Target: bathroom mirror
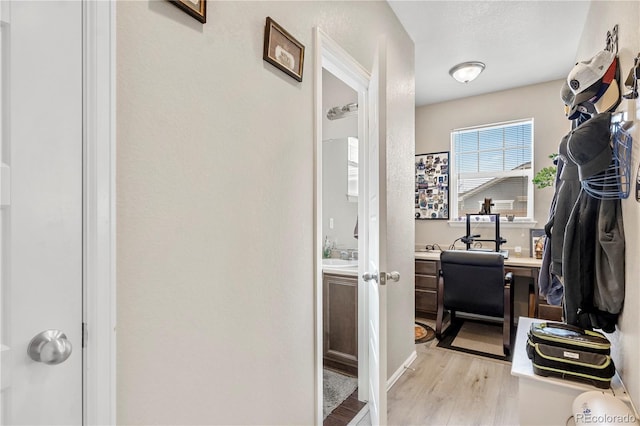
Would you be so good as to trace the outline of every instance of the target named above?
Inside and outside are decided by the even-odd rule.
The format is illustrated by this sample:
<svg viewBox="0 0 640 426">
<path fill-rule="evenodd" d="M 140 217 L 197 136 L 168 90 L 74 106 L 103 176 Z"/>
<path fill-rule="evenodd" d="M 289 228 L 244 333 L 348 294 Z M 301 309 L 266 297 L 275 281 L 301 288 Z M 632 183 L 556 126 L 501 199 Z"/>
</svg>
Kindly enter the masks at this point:
<svg viewBox="0 0 640 426">
<path fill-rule="evenodd" d="M 324 140 L 322 156 L 323 170 L 323 235 L 328 236 L 331 241 L 346 248 L 355 248 L 357 243 L 353 236 L 353 232 L 358 212 L 358 139 L 354 137 L 342 137 L 340 138 Z"/>
<path fill-rule="evenodd" d="M 358 192 L 358 139 L 353 137 L 348 137 L 347 140 L 347 199 L 351 202 L 357 202 Z"/>
</svg>

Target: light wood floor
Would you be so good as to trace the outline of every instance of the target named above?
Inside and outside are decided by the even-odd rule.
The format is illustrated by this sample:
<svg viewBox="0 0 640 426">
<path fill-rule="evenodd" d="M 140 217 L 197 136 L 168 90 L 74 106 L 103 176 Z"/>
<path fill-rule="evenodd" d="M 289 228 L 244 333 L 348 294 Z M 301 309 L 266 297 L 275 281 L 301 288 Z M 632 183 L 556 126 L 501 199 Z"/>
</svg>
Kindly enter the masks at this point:
<svg viewBox="0 0 640 426">
<path fill-rule="evenodd" d="M 510 374 L 511 363 L 479 357 L 436 347 L 437 339 L 428 343 L 416 345 L 417 359 L 411 366 L 415 371 L 407 370 L 388 393 L 388 425 L 448 425 L 452 426 L 475 425 L 494 425 L 507 426 L 518 425 L 517 401 L 518 389 L 517 379 Z"/>
</svg>

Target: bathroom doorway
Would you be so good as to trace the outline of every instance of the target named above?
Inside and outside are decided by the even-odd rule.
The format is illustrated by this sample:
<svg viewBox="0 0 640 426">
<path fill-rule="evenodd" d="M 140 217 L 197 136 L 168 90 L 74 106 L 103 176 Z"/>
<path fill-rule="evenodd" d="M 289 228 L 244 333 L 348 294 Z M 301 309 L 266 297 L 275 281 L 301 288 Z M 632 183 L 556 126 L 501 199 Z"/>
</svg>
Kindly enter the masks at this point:
<svg viewBox="0 0 640 426">
<path fill-rule="evenodd" d="M 322 327 L 323 407 L 323 419 L 333 424 L 340 421 L 331 412 L 339 408 L 340 418 L 354 417 L 364 403 L 357 400 L 359 358 L 358 349 L 358 181 L 358 153 L 359 149 L 358 130 L 358 92 L 323 67 L 322 74 L 322 192 L 321 225 L 323 238 L 322 263 Z"/>
<path fill-rule="evenodd" d="M 386 272 L 380 272 L 386 265 L 386 216 L 381 208 L 386 202 L 385 164 L 383 155 L 385 143 L 380 127 L 385 120 L 386 60 L 386 45 L 384 39 L 380 39 L 374 55 L 372 71 L 368 72 L 320 29 L 315 29 L 315 64 L 314 71 L 315 91 L 315 201 L 315 258 L 316 366 L 317 424 L 323 423 L 323 365 L 330 366 L 323 360 L 341 361 L 343 367 L 351 361 L 352 374 L 357 374 L 357 393 L 353 394 L 356 401 L 366 402 L 366 406 L 353 421 L 357 422 L 367 412 L 373 424 L 386 424 Z M 335 177 L 338 173 L 334 167 L 322 160 L 326 144 L 327 150 L 334 146 L 342 148 L 340 197 L 350 203 L 345 209 L 358 212 L 355 219 L 333 213 L 324 213 L 323 187 L 325 174 Z M 323 102 L 323 80 L 327 80 L 327 90 L 331 84 L 348 89 L 327 102 Z M 329 132 L 347 129 L 351 132 L 350 118 L 357 122 L 357 136 Z M 350 322 L 350 328 L 340 330 L 346 317 Z M 346 231 L 340 233 L 338 219 Z M 327 238 L 330 231 L 336 234 L 333 238 Z M 357 103 L 352 98 L 354 91 L 357 95 Z M 330 308 L 329 316 L 325 315 L 325 308 Z M 357 251 L 351 247 L 357 240 Z M 334 125 L 323 126 L 332 120 Z M 357 186 L 357 194 L 351 191 Z M 332 282 L 324 280 L 328 275 Z M 341 310 L 343 314 L 333 315 Z"/>
</svg>

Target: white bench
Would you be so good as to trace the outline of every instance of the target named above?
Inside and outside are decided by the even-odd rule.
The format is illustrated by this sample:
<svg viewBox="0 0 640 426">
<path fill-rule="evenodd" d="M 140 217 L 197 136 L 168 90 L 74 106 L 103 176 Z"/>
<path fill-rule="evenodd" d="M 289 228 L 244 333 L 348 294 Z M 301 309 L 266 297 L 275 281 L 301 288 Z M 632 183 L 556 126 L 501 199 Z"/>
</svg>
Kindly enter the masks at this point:
<svg viewBox="0 0 640 426">
<path fill-rule="evenodd" d="M 572 415 L 572 404 L 574 399 L 583 392 L 596 390 L 619 398 L 631 406 L 629 396 L 617 373 L 612 379 L 610 389 L 603 390 L 587 384 L 556 378 L 539 376 L 534 374 L 532 364 L 526 353 L 527 332 L 533 322 L 546 322 L 543 320 L 524 317 L 519 317 L 516 338 L 513 356 L 511 374 L 519 379 L 518 409 L 519 413 L 520 426 L 540 426 L 544 425 L 557 426 L 570 424 L 569 419 Z"/>
</svg>

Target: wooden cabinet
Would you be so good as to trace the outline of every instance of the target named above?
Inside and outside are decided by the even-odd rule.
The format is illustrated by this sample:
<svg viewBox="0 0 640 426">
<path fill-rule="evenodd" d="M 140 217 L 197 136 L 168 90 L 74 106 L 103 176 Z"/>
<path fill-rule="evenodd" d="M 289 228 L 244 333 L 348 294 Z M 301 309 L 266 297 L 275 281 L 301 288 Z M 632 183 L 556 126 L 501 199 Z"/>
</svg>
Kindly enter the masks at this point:
<svg viewBox="0 0 640 426">
<path fill-rule="evenodd" d="M 539 301 L 537 318 L 542 319 L 559 322 L 563 322 L 563 310 L 562 306 L 549 305 L 542 297 Z"/>
<path fill-rule="evenodd" d="M 540 269 L 534 268 L 506 265 L 505 266 L 505 274 L 512 273 L 514 281 L 511 293 L 515 295 L 516 287 L 521 288 L 525 284 L 528 288 L 528 297 L 526 309 L 522 312 L 519 312 L 514 306 L 514 317 L 525 316 L 533 318 L 536 316 L 536 301 L 535 297 L 537 287 L 536 283 Z"/>
<path fill-rule="evenodd" d="M 357 276 L 323 274 L 323 364 L 327 367 L 357 376 L 358 358 L 358 303 L 357 292 L 358 281 Z"/>
<path fill-rule="evenodd" d="M 431 260 L 415 260 L 415 310 L 417 316 L 434 316 L 437 311 L 437 289 L 439 265 L 439 261 Z"/>
<path fill-rule="evenodd" d="M 536 318 L 545 319 L 553 321 L 562 321 L 562 307 L 550 305 L 546 302 L 545 298 L 541 296 L 536 296 L 538 292 L 538 287 L 537 283 L 539 272 L 539 268 L 513 266 L 505 265 L 505 273 L 511 272 L 514 277 L 514 286 L 520 285 L 522 281 L 529 286 L 528 295 L 528 311 L 526 315 L 531 318 Z M 517 313 L 513 314 L 517 317 Z"/>
</svg>

